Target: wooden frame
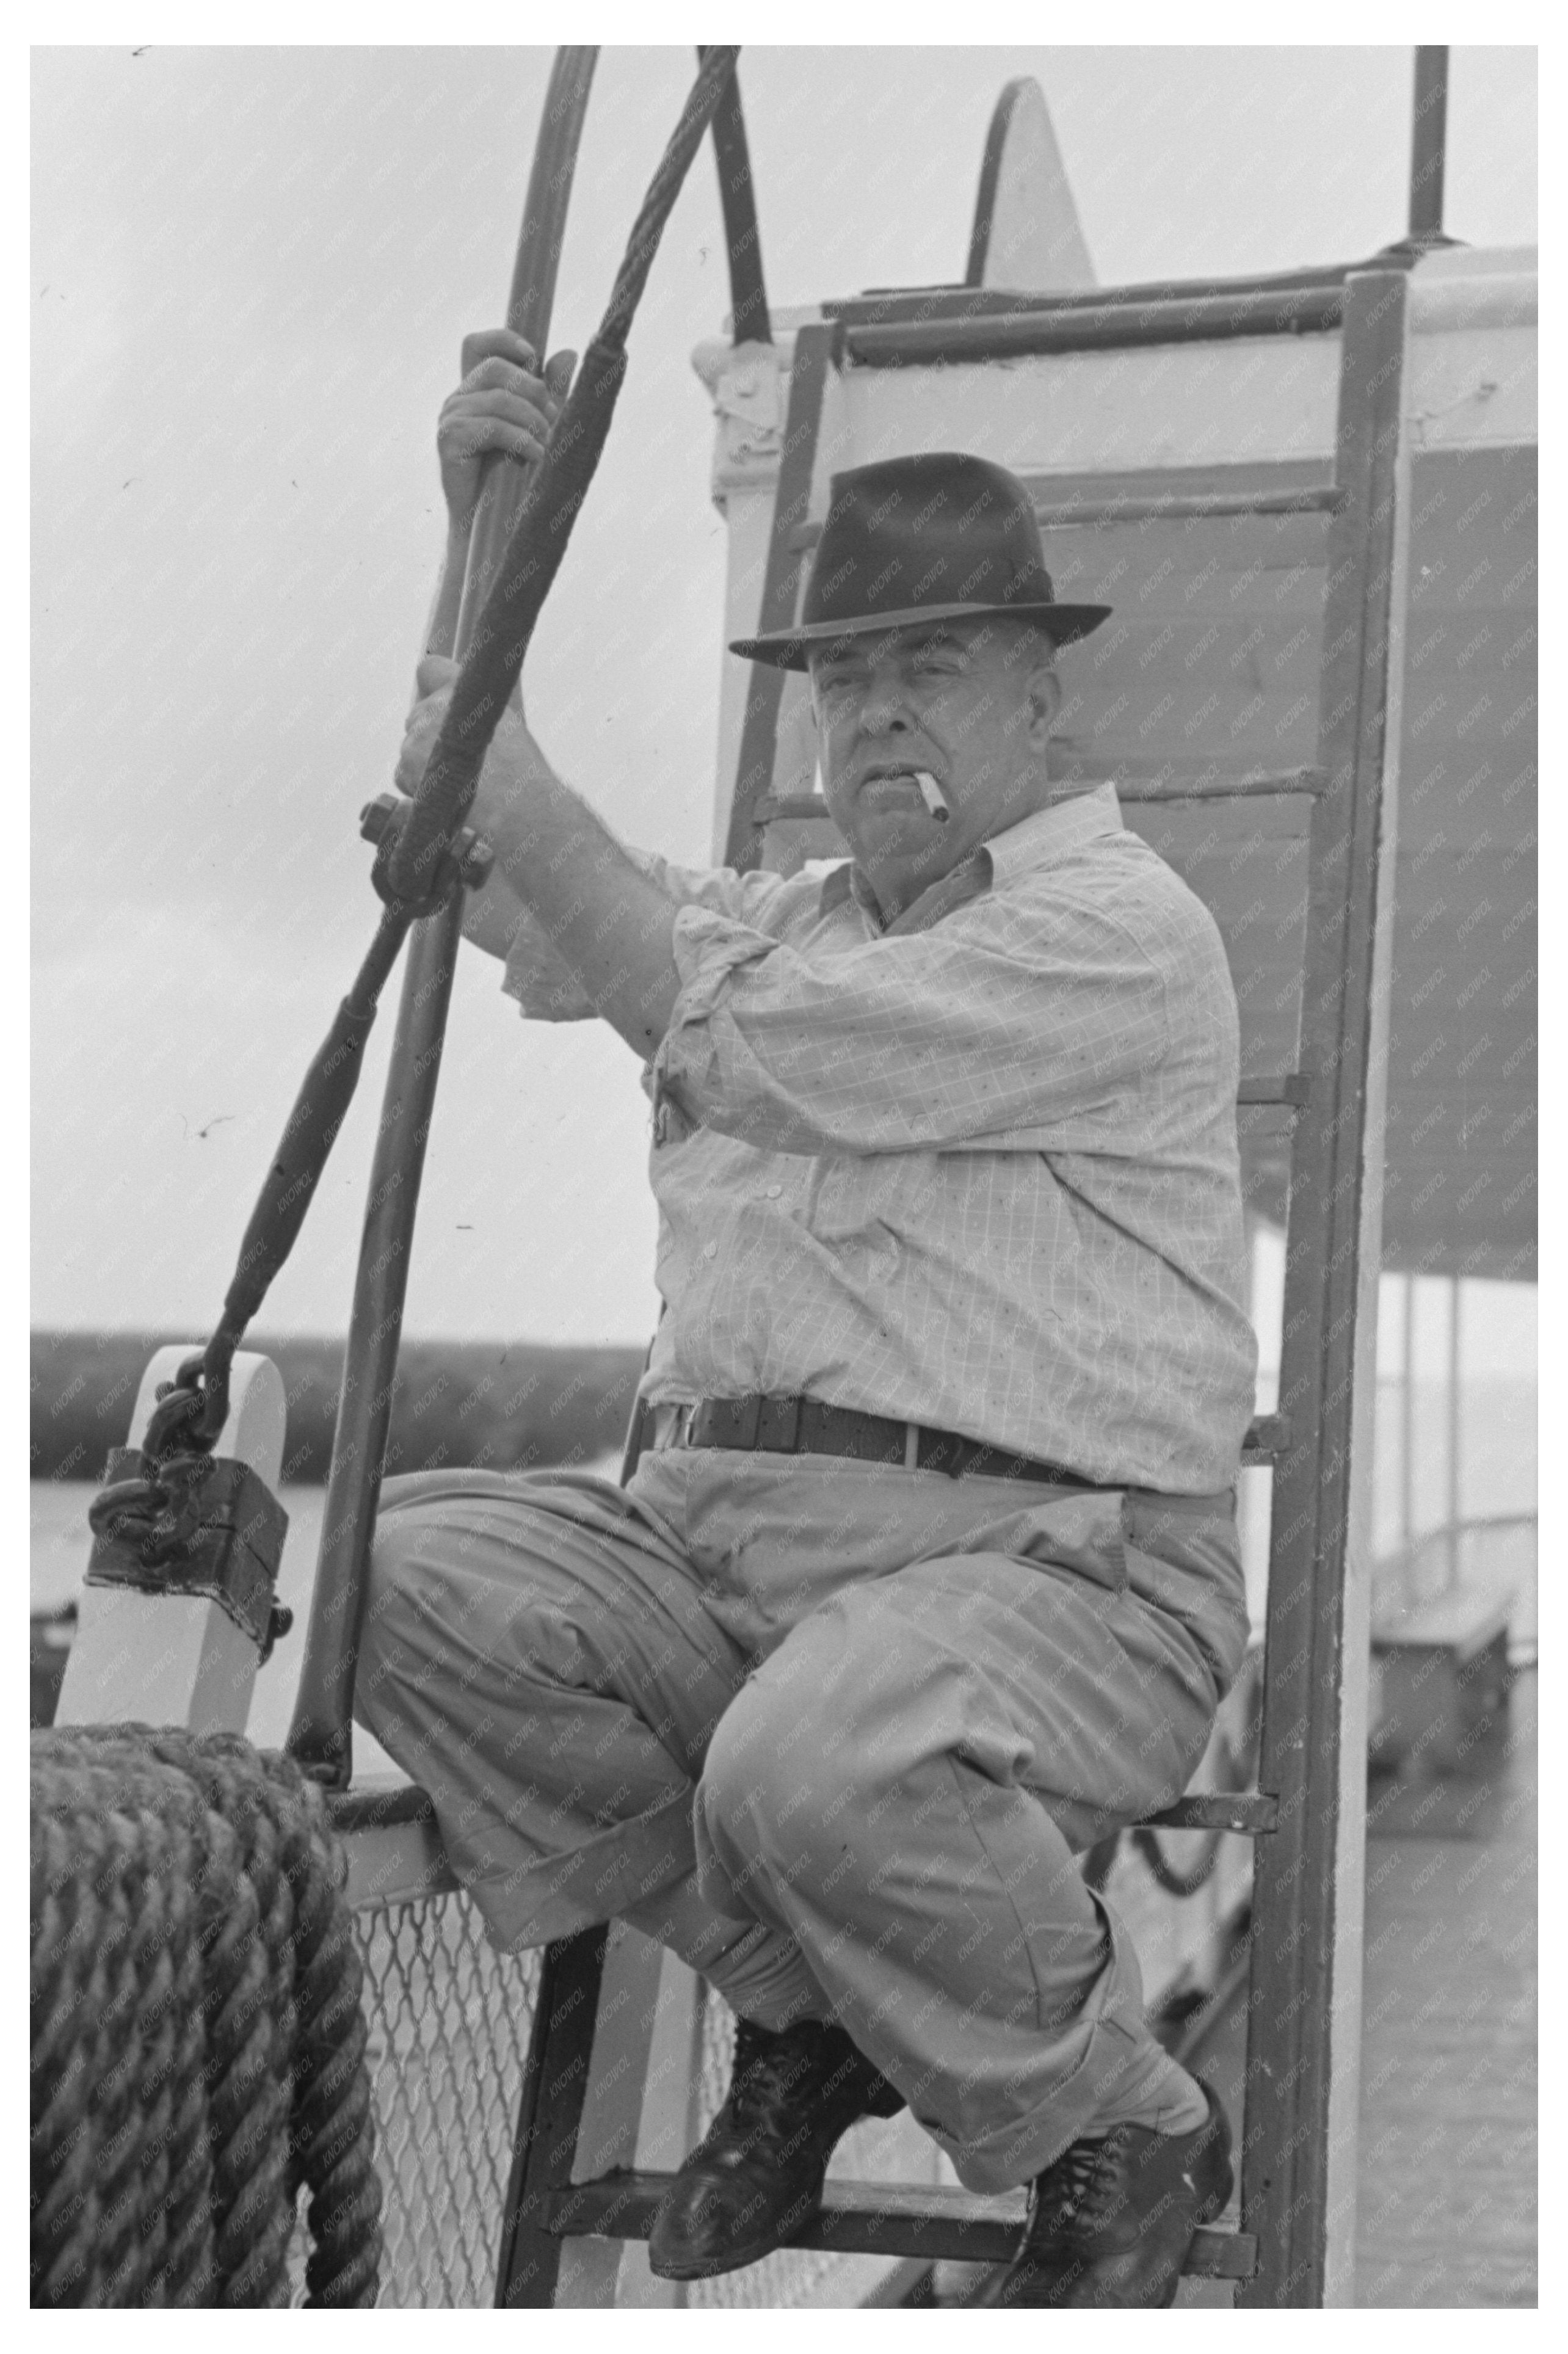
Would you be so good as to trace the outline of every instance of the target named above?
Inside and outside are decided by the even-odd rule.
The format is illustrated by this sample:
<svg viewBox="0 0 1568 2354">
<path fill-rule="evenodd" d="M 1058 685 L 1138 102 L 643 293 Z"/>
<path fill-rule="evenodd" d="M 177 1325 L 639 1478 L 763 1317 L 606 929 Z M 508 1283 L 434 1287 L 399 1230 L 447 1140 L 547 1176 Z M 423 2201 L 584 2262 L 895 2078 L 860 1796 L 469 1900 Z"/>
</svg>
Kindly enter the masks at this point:
<svg viewBox="0 0 1568 2354">
<path fill-rule="evenodd" d="M 806 519 L 833 338 L 831 329 L 807 326 L 796 335 L 780 461 L 773 506 L 758 628 L 760 632 L 788 629 L 793 621 L 805 558 L 795 528 Z M 737 770 L 731 797 L 724 863 L 744 872 L 759 862 L 761 832 L 757 808 L 771 788 L 785 673 L 773 665 L 754 662 L 750 669 Z"/>
<path fill-rule="evenodd" d="M 1287 1106 L 1295 1120 L 1280 1409 L 1249 1432 L 1249 1457 L 1276 1461 L 1260 1788 L 1248 1798 L 1193 1797 L 1165 1812 L 1165 1823 L 1228 1823 L 1257 1836 L 1241 2231 L 1200 2232 L 1187 2271 L 1237 2282 L 1239 2305 L 1275 2306 L 1347 2301 L 1352 2278 L 1366 1732 L 1371 1418 L 1395 819 L 1399 629 L 1406 530 L 1402 413 L 1408 279 L 1393 270 L 1351 273 L 1335 297 L 1341 337 L 1335 474 L 1311 504 L 1332 517 L 1316 768 L 1246 779 L 1247 792 L 1311 795 L 1309 915 L 1298 1070 L 1245 1083 L 1243 1100 Z M 600 1940 L 591 1932 L 553 1949 L 520 2129 L 502 2296 L 514 2303 L 552 2301 L 551 2241 L 586 2233 L 645 2237 L 669 2176 L 625 2169 L 574 2182 L 575 2100 L 591 2075 Z M 885 2185 L 836 2194 L 789 2244 L 929 2259 L 1006 2260 L 1019 2225 L 999 2202 Z M 810 463 L 804 429 L 791 438 L 770 535 L 766 603 L 788 621 L 800 546 L 798 477 Z M 777 704 L 747 712 L 731 842 L 766 817 Z M 789 403 L 792 426 L 820 415 L 828 333 L 808 328 Z M 1293 304 L 1271 313 L 1277 332 L 1296 323 Z"/>
<path fill-rule="evenodd" d="M 1313 805 L 1309 925 L 1300 1060 L 1313 1085 L 1294 1140 L 1279 1399 L 1292 1436 L 1275 1469 L 1260 1784 L 1279 1798 L 1280 1828 L 1255 1852 L 1243 2181 L 1243 2226 L 1258 2236 L 1260 2270 L 1237 2296 L 1243 2306 L 1348 2303 L 1352 2285 L 1370 1604 L 1371 1447 L 1391 952 L 1401 598 L 1407 520 L 1402 409 L 1408 280 L 1402 270 L 1352 276 L 1346 288 L 1336 476 L 1343 497 L 1331 529 L 1319 748 L 1330 790 Z"/>
</svg>

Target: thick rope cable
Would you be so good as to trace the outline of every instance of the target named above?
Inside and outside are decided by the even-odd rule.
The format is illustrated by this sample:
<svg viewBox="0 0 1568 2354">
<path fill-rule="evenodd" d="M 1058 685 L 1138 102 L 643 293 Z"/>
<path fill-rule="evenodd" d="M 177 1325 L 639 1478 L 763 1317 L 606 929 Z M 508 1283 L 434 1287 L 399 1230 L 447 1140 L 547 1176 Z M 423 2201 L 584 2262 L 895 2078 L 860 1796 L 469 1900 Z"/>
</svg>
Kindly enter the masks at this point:
<svg viewBox="0 0 1568 2354">
<path fill-rule="evenodd" d="M 730 284 L 732 340 L 736 346 L 748 341 L 768 345 L 774 338 L 763 273 L 759 231 L 738 74 L 733 76 L 712 122 Z M 698 47 L 699 61 L 705 56 L 705 48 Z"/>
<path fill-rule="evenodd" d="M 737 47 L 710 47 L 702 52 L 699 72 L 629 235 L 626 250 L 596 341 L 616 347 L 623 345 L 671 211 L 694 157 L 729 85 L 739 53 Z"/>
<path fill-rule="evenodd" d="M 545 450 L 454 687 L 450 705 L 424 775 L 399 827 L 381 843 L 374 876 L 387 906 L 380 927 L 331 1033 L 312 1063 L 251 1217 L 217 1327 L 203 1353 L 182 1365 L 176 1386 L 154 1411 L 142 1451 L 150 1462 L 179 1449 L 210 1448 L 224 1423 L 232 1356 L 296 1239 L 323 1168 L 351 1102 L 379 993 L 411 922 L 442 904 L 461 882 L 452 857 L 493 735 L 520 675 L 528 645 L 602 452 L 627 366 L 626 340 L 663 231 L 687 172 L 734 75 L 737 47 L 709 47 L 635 221 L 599 328 L 583 354 L 574 384 Z"/>
<path fill-rule="evenodd" d="M 709 48 L 637 217 L 600 325 L 583 353 L 573 387 L 535 470 L 501 572 L 482 610 L 472 645 L 460 671 L 438 739 L 384 870 L 392 896 L 416 899 L 430 887 L 431 877 L 467 816 L 491 737 L 520 675 L 531 638 L 604 447 L 627 366 L 625 341 L 662 234 L 683 182 L 734 71 L 738 50 L 730 47 Z"/>
<path fill-rule="evenodd" d="M 240 1737 L 117 1726 L 35 1734 L 32 1743 L 32 2296 L 36 2306 L 281 2307 L 289 2302 L 288 2259 L 299 2189 L 308 2191 L 307 2304 L 337 2307 L 372 2305 L 378 2274 L 380 2188 L 375 2170 L 359 1954 L 341 1891 L 347 1866 L 316 1787 L 287 1759 L 253 1751 Z"/>
</svg>

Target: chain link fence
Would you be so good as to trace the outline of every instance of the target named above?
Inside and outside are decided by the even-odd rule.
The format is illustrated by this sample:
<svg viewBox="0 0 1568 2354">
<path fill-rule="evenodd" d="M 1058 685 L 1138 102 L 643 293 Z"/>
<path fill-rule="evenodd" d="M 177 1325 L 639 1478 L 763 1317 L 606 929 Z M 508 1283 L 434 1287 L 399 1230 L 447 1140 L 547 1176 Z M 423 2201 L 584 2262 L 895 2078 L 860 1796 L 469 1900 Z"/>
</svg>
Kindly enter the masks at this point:
<svg viewBox="0 0 1568 2354">
<path fill-rule="evenodd" d="M 465 1893 L 450 1893 L 367 1910 L 355 1915 L 367 1974 L 365 1999 L 378 2168 L 383 2181 L 385 2249 L 378 2306 L 486 2308 L 493 2300 L 505 2193 L 542 1963 L 539 1951 L 502 1956 L 489 1945 L 476 1907 Z M 303 2297 L 303 2248 L 297 2240 L 295 2302 Z"/>
</svg>

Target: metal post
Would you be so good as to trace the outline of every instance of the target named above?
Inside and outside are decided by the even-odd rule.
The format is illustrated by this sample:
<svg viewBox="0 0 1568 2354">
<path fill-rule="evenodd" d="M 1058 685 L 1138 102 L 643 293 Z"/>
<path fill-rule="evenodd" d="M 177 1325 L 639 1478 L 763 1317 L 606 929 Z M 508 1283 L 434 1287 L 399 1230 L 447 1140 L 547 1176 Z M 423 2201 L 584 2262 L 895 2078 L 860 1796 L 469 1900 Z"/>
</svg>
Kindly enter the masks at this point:
<svg viewBox="0 0 1568 2354">
<path fill-rule="evenodd" d="M 563 2243 L 546 2229 L 546 2210 L 550 2193 L 570 2183 L 591 2060 L 609 1931 L 602 1928 L 580 1933 L 548 1947 L 539 1988 L 505 2205 L 494 2301 L 497 2307 L 550 2307 L 555 2301 Z"/>
<path fill-rule="evenodd" d="M 315 1581 L 298 1695 L 287 1745 L 292 1755 L 332 1787 L 346 1787 L 352 1762 L 351 1711 L 359 1627 L 383 1469 L 419 1182 L 433 1110 L 463 911 L 461 897 L 412 929 L 358 1262 Z M 533 162 L 508 316 L 543 359 L 572 177 L 597 51 L 563 47 L 556 55 Z M 460 659 L 467 652 L 496 559 L 488 551 L 504 545 L 526 494 L 527 472 L 511 462 L 492 462 L 480 497 L 453 650 Z"/>
<path fill-rule="evenodd" d="M 1413 1270 L 1404 1275 L 1403 1393 L 1402 1406 L 1402 1543 L 1408 1575 L 1408 1561 L 1415 1532 L 1415 1489 L 1414 1447 L 1415 1431 L 1414 1386 L 1415 1277 Z"/>
<path fill-rule="evenodd" d="M 347 1787 L 352 1765 L 351 1709 L 362 1606 L 387 1447 L 415 1213 L 433 1108 L 462 918 L 461 897 L 413 928 L 369 1183 L 302 1675 L 288 1740 L 289 1753 L 334 1787 Z"/>
<path fill-rule="evenodd" d="M 1449 53 L 1446 46 L 1418 46 L 1415 50 L 1414 112 L 1407 236 L 1414 241 L 1433 242 L 1442 239 L 1446 157 L 1446 125 Z"/>
<path fill-rule="evenodd" d="M 533 347 L 542 370 L 569 197 L 598 49 L 590 47 L 563 47 L 557 53 L 541 121 L 508 301 L 506 325 Z M 501 455 L 487 459 L 471 532 L 461 604 L 453 649 L 460 658 L 467 650 L 473 624 L 497 573 L 526 492 L 527 472 Z M 432 643 L 431 652 L 447 651 Z"/>
</svg>

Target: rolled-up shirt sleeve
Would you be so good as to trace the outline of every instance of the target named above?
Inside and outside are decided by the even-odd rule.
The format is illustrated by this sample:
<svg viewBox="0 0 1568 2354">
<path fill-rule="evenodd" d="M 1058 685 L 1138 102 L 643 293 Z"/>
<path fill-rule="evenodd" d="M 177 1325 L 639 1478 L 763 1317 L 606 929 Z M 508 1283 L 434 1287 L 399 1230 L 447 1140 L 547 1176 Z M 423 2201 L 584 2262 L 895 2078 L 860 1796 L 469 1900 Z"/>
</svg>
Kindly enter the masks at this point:
<svg viewBox="0 0 1568 2354">
<path fill-rule="evenodd" d="M 504 965 L 502 991 L 517 1002 L 525 1019 L 556 1022 L 579 1021 L 595 1017 L 596 1009 L 584 991 L 577 976 L 556 950 L 546 929 L 526 909 L 515 932 Z"/>
<path fill-rule="evenodd" d="M 543 921 L 530 911 L 523 908 L 504 965 L 502 991 L 517 1002 L 525 1019 L 563 1022 L 595 1018 L 597 1012 L 575 971 L 556 949 Z M 687 906 L 712 909 L 736 918 L 756 912 L 779 879 L 768 875 L 741 875 L 729 869 L 686 870 L 656 854 L 621 843 L 626 857 L 669 896 L 673 909 Z"/>
<path fill-rule="evenodd" d="M 1128 1088 L 1168 1059 L 1171 1038 L 1164 964 L 1111 913 L 1089 904 L 1064 911 L 1058 900 L 1049 928 L 1031 922 L 1025 894 L 1016 905 L 982 897 L 928 931 L 803 952 L 708 907 L 685 907 L 673 925 L 673 952 L 683 986 L 651 1074 L 654 1102 L 670 1096 L 684 1118 L 768 1150 L 800 1153 L 1010 1147 L 1093 1150 L 1115 1135 L 1126 1149 Z"/>
</svg>

